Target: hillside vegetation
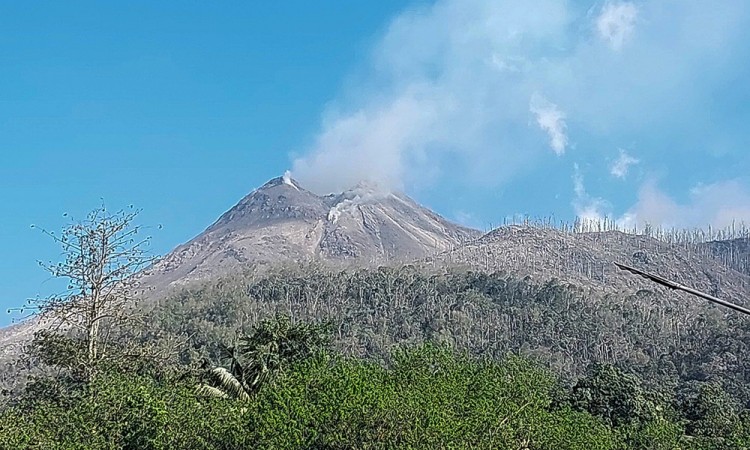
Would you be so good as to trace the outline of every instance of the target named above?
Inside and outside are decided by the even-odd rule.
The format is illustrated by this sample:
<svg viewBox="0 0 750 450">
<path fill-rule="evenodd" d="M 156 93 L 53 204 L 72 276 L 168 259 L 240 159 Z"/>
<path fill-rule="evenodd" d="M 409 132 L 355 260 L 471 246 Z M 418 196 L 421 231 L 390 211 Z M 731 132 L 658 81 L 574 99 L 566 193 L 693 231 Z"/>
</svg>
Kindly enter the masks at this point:
<svg viewBox="0 0 750 450">
<path fill-rule="evenodd" d="M 748 445 L 750 320 L 700 302 L 689 303 L 654 291 L 642 290 L 632 295 L 602 294 L 557 281 L 538 284 L 530 278 L 518 279 L 501 272 L 490 274 L 459 270 L 440 273 L 405 267 L 333 272 L 313 267 L 279 269 L 261 276 L 248 272 L 191 288 L 153 305 L 141 327 L 122 330 L 121 342 L 160 348 L 155 358 L 102 366 L 91 379 L 82 380 L 58 358 L 41 358 L 58 368 L 30 383 L 2 418 L 6 448 L 72 448 L 74 442 L 86 442 L 86 448 L 179 448 L 189 442 L 200 448 L 744 448 Z M 238 379 L 233 389 L 224 385 L 223 398 L 204 398 L 195 387 L 214 379 L 212 367 L 224 367 Z M 38 339 L 36 355 L 60 354 L 60 346 Z M 329 339 L 308 340 L 305 332 L 325 332 Z"/>
<path fill-rule="evenodd" d="M 94 211 L 87 222 L 73 224 L 58 238 L 67 259 L 49 268 L 53 276 L 68 278 L 72 287 L 68 295 L 38 300 L 46 320 L 32 320 L 7 334 L 1 373 L 0 449 L 76 449 L 413 448 L 606 449 L 749 448 L 750 436 L 750 317 L 665 289 L 615 270 L 612 260 L 626 262 L 737 302 L 746 296 L 750 277 L 741 273 L 749 256 L 739 240 L 726 245 L 686 234 L 634 235 L 614 230 L 574 230 L 521 226 L 504 227 L 446 252 L 406 265 L 350 267 L 275 262 L 211 279 L 195 276 L 191 259 L 165 259 L 179 264 L 167 271 L 162 260 L 145 277 L 140 266 L 153 260 L 142 252 L 138 229 L 129 227 L 137 212 L 109 213 L 103 208 Z M 229 224 L 269 217 L 279 204 L 281 219 L 300 210 L 263 199 L 224 217 Z M 280 199 L 298 188 L 285 183 L 269 185 Z M 15 360 L 8 359 L 33 331 L 36 336 Z M 208 240 L 203 250 L 222 261 L 223 255 Z M 138 297 L 143 286 L 153 288 L 146 297 Z"/>
<path fill-rule="evenodd" d="M 439 342 L 482 356 L 501 357 L 511 350 L 535 358 L 566 380 L 576 380 L 592 362 L 610 363 L 639 374 L 655 384 L 719 381 L 745 405 L 750 399 L 750 351 L 750 319 L 696 299 L 685 300 L 663 292 L 643 289 L 631 295 L 603 294 L 556 280 L 538 284 L 530 278 L 518 279 L 502 272 L 486 273 L 467 271 L 429 272 L 410 266 L 333 272 L 312 267 L 280 270 L 258 277 L 252 274 L 237 275 L 182 292 L 160 303 L 149 315 L 149 336 L 189 336 L 189 346 L 181 354 L 180 363 L 194 363 L 204 357 L 217 358 L 220 342 L 232 342 L 238 330 L 246 329 L 262 319 L 281 313 L 299 321 L 329 321 L 333 324 L 335 346 L 345 354 L 387 362 L 393 346 Z"/>
<path fill-rule="evenodd" d="M 426 344 L 391 350 L 387 365 L 363 358 L 347 357 L 329 347 L 324 334 L 330 327 L 291 322 L 287 317 L 281 316 L 261 322 L 238 340 L 239 346 L 225 347 L 224 368 L 189 370 L 184 366 L 156 367 L 147 359 L 138 359 L 125 366 L 99 365 L 91 378 L 79 379 L 58 359 L 58 375 L 36 379 L 14 405 L 0 413 L 0 448 L 89 449 L 134 448 L 142 449 L 359 448 L 489 448 L 505 449 L 746 448 L 750 443 L 750 415 L 737 406 L 716 383 L 707 383 L 687 393 L 678 403 L 673 402 L 669 392 L 646 387 L 640 379 L 609 364 L 595 364 L 575 385 L 566 388 L 552 373 L 526 358 L 508 355 L 500 359 L 474 357 L 442 345 Z M 249 381 L 261 378 L 265 381 L 243 392 Z M 52 347 L 40 345 L 40 352 L 54 353 Z"/>
</svg>

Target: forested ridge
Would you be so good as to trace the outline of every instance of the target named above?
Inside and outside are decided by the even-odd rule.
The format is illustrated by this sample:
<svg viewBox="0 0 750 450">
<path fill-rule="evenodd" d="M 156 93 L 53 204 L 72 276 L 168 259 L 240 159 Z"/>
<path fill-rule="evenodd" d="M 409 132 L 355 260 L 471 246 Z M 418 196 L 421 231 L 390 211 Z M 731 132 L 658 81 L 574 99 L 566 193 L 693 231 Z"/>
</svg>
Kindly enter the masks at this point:
<svg viewBox="0 0 750 450">
<path fill-rule="evenodd" d="M 571 380 L 581 376 L 591 362 L 610 363 L 626 367 L 650 380 L 673 376 L 685 381 L 716 379 L 733 388 L 741 401 L 747 402 L 750 398 L 742 387 L 750 383 L 750 360 L 745 359 L 750 341 L 750 322 L 747 318 L 696 299 L 677 297 L 668 291 L 643 289 L 631 294 L 602 293 L 556 280 L 539 283 L 528 277 L 519 279 L 502 272 L 488 273 L 469 271 L 430 272 L 411 266 L 333 272 L 314 268 L 278 270 L 258 278 L 251 273 L 229 277 L 180 293 L 158 305 L 150 316 L 149 326 L 154 332 L 190 336 L 191 349 L 183 354 L 183 363 L 204 356 L 216 356 L 216 343 L 229 341 L 237 330 L 279 313 L 301 321 L 329 320 L 335 325 L 334 334 L 336 345 L 344 354 L 386 360 L 392 346 L 439 342 L 479 355 L 501 357 L 509 351 L 518 351 L 538 359 L 564 378 Z"/>
<path fill-rule="evenodd" d="M 708 304 L 686 301 L 657 290 L 641 290 L 632 294 L 605 294 L 556 280 L 541 283 L 501 272 L 487 273 L 463 270 L 431 271 L 410 266 L 340 271 L 310 266 L 275 270 L 262 275 L 250 271 L 186 289 L 147 307 L 150 311 L 138 327 L 122 330 L 121 340 L 159 347 L 159 360 L 140 355 L 135 363 L 103 365 L 91 379 L 80 380 L 63 360 L 43 356 L 46 351 L 59 356 L 61 346 L 37 341 L 36 355 L 52 365 L 9 404 L 2 417 L 2 448 L 58 448 L 730 448 L 749 446 L 750 366 L 750 320 Z M 196 386 L 211 384 L 213 368 L 222 367 L 242 381 L 253 370 L 264 367 L 263 383 L 244 382 L 248 393 L 245 400 L 228 394 L 221 398 L 208 398 Z M 329 336 L 310 341 L 309 334 Z"/>
</svg>

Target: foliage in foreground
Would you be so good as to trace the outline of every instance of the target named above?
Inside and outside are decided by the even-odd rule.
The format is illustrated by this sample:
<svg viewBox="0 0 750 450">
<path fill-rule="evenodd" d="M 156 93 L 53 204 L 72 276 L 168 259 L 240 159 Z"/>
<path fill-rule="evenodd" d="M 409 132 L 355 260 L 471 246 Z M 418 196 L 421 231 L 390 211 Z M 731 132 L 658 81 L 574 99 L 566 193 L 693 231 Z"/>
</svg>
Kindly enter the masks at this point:
<svg viewBox="0 0 750 450">
<path fill-rule="evenodd" d="M 244 400 L 249 400 L 251 395 L 256 392 L 271 378 L 295 361 L 303 360 L 317 352 L 331 348 L 330 324 L 292 323 L 288 316 L 278 315 L 274 320 L 264 320 L 255 326 L 251 334 L 238 338 L 234 346 L 221 346 L 228 368 L 216 367 L 208 372 L 206 381 L 199 387 L 198 392 L 207 395 Z"/>
<path fill-rule="evenodd" d="M 194 379 L 147 372 L 124 373 L 121 369 L 100 371 L 87 385 L 60 396 L 28 396 L 0 415 L 0 449 L 111 449 L 115 448 L 174 449 L 314 448 L 319 449 L 367 448 L 497 448 L 501 449 L 742 448 L 750 443 L 750 421 L 736 414 L 729 426 L 722 415 L 721 393 L 705 389 L 689 400 L 695 404 L 694 437 L 686 437 L 683 422 L 639 393 L 640 385 L 619 372 L 608 369 L 595 370 L 571 392 L 565 392 L 547 370 L 523 358 L 512 356 L 499 361 L 475 358 L 455 352 L 443 346 L 425 345 L 392 353 L 392 364 L 388 367 L 366 359 L 350 358 L 323 350 L 290 364 L 245 401 L 196 395 Z"/>
<path fill-rule="evenodd" d="M 10 407 L 0 410 L 0 449 L 64 449 L 419 448 L 598 449 L 747 448 L 750 444 L 750 395 L 746 357 L 750 330 L 745 322 L 731 321 L 712 310 L 686 307 L 643 290 L 626 298 L 597 295 L 554 280 L 542 285 L 497 274 L 448 272 L 434 275 L 409 267 L 334 273 L 273 273 L 261 279 L 227 279 L 194 291 L 186 291 L 154 310 L 145 329 L 125 329 L 133 317 L 117 305 L 128 304 L 134 287 L 130 274 L 148 261 L 128 227 L 133 215 L 109 216 L 103 208 L 86 222 L 70 226 L 59 241 L 66 255 L 65 262 L 50 267 L 53 275 L 71 279 L 71 292 L 44 300 L 42 305 L 73 319 L 68 334 L 47 330 L 37 334 L 30 355 L 52 371 L 35 377 Z M 227 368 L 215 367 L 199 378 L 188 369 L 200 358 L 214 358 L 223 352 Z M 228 335 L 250 323 L 256 323 L 253 332 L 225 347 Z M 556 370 L 562 379 L 522 356 L 500 357 L 510 351 L 534 356 Z M 323 318 L 335 325 L 338 353 L 331 350 L 331 327 L 304 323 Z M 304 321 L 295 323 L 282 315 L 271 321 L 260 319 L 282 310 Z M 170 342 L 188 342 L 179 353 Z M 408 350 L 393 350 L 395 343 L 408 344 Z M 164 369 L 167 360 L 184 364 Z M 87 273 L 106 273 L 106 277 L 89 278 Z M 567 390 L 560 383 L 578 380 Z M 112 321 L 109 310 L 123 315 Z"/>
</svg>

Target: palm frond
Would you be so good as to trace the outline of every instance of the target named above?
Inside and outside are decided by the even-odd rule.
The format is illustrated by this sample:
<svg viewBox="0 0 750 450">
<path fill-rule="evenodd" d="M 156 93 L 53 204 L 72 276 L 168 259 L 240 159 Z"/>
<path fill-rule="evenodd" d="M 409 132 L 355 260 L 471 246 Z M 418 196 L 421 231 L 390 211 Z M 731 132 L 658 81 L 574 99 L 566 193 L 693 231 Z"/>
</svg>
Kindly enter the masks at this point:
<svg viewBox="0 0 750 450">
<path fill-rule="evenodd" d="M 200 396 L 220 398 L 228 398 L 229 396 L 225 392 L 218 388 L 204 384 L 200 384 L 196 389 L 196 394 Z"/>
<path fill-rule="evenodd" d="M 226 369 L 222 367 L 216 367 L 211 372 L 212 379 L 215 381 L 219 389 L 225 393 L 230 397 L 239 399 L 245 401 L 250 399 L 249 393 L 245 385 Z"/>
</svg>

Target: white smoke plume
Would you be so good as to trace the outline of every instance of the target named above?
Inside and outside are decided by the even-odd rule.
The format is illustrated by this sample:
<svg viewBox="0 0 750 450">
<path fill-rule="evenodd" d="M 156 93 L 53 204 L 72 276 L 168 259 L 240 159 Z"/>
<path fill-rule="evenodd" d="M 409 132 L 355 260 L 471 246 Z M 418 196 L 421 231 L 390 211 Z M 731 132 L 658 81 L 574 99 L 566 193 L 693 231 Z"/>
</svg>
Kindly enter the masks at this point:
<svg viewBox="0 0 750 450">
<path fill-rule="evenodd" d="M 299 190 L 299 188 L 294 184 L 292 179 L 291 177 L 291 173 L 288 169 L 287 171 L 285 171 L 282 177 L 282 181 L 283 183 L 292 187 L 297 190 Z"/>
<path fill-rule="evenodd" d="M 593 167 L 607 159 L 597 151 L 603 145 L 616 148 L 656 136 L 663 141 L 727 138 L 720 121 L 706 121 L 705 102 L 718 88 L 731 82 L 725 76 L 738 64 L 731 50 L 742 44 L 748 20 L 746 1 L 692 2 L 665 0 L 657 2 L 540 0 L 438 0 L 406 10 L 394 18 L 375 39 L 375 43 L 340 93 L 324 108 L 320 128 L 307 148 L 298 149 L 291 168 L 294 178 L 317 193 L 341 192 L 362 180 L 373 180 L 389 188 L 407 189 L 436 185 L 444 179 L 459 187 L 502 187 L 514 181 L 545 183 L 551 172 L 564 175 L 572 157 Z M 681 146 L 656 144 L 640 150 L 655 160 L 686 157 Z M 596 198 L 576 197 L 578 213 L 590 216 L 602 213 Z M 613 176 L 624 178 L 635 161 L 628 160 L 610 169 Z M 638 207 L 629 212 L 639 219 L 657 213 Z M 682 206 L 672 212 L 684 220 L 693 220 Z"/>
<path fill-rule="evenodd" d="M 539 45 L 552 45 L 564 36 L 570 20 L 565 2 L 558 0 L 523 1 L 441 0 L 430 6 L 405 12 L 392 21 L 373 50 L 366 67 L 364 79 L 325 110 L 321 129 L 310 149 L 294 160 L 292 172 L 304 185 L 318 192 L 342 191 L 362 179 L 372 179 L 391 187 L 431 182 L 445 175 L 446 170 L 460 172 L 465 178 L 505 181 L 535 155 L 544 155 L 544 149 L 539 134 L 528 131 L 529 101 L 536 88 L 528 84 L 526 69 L 530 70 L 537 62 L 529 60 L 526 67 L 525 42 L 531 40 Z M 553 144 L 556 151 L 565 145 L 565 139 L 557 136 Z M 559 122 L 549 122 L 555 118 L 547 114 L 544 123 L 559 128 Z M 446 169 L 445 158 L 459 163 Z"/>
</svg>

